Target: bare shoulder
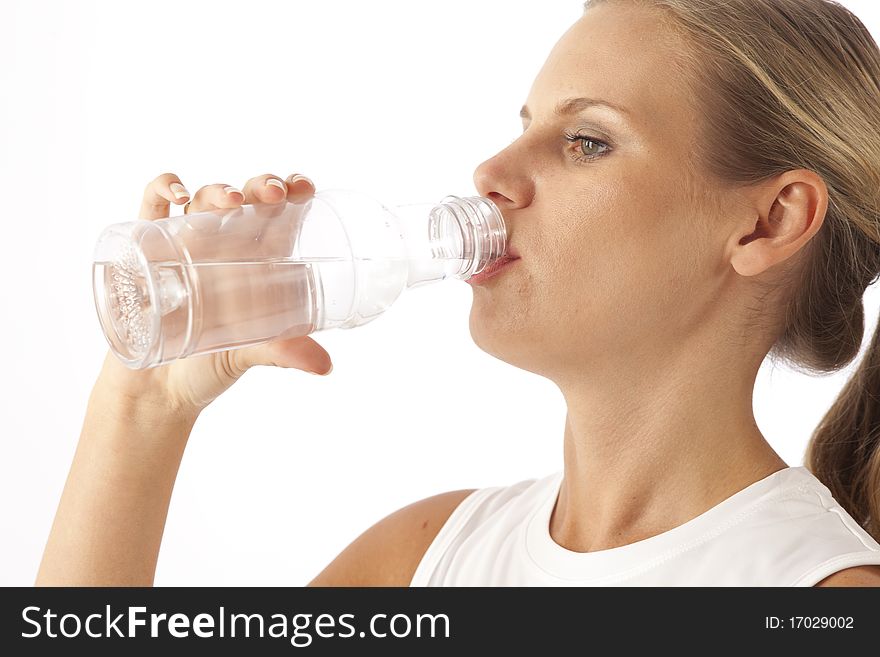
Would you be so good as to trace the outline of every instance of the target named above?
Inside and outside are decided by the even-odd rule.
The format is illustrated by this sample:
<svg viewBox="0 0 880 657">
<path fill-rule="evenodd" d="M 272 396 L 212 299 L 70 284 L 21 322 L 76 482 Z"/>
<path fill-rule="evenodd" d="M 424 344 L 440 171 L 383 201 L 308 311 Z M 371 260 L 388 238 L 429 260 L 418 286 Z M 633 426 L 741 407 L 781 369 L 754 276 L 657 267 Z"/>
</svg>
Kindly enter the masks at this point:
<svg viewBox="0 0 880 657">
<path fill-rule="evenodd" d="M 880 587 L 880 565 L 866 565 L 848 568 L 832 574 L 820 581 L 814 586 L 827 587 Z"/>
<path fill-rule="evenodd" d="M 462 489 L 439 494 L 415 502 L 399 509 L 377 522 L 362 533 L 310 582 L 307 586 L 409 586 L 416 569 L 427 549 L 451 514 L 467 496 L 477 489 Z"/>
</svg>

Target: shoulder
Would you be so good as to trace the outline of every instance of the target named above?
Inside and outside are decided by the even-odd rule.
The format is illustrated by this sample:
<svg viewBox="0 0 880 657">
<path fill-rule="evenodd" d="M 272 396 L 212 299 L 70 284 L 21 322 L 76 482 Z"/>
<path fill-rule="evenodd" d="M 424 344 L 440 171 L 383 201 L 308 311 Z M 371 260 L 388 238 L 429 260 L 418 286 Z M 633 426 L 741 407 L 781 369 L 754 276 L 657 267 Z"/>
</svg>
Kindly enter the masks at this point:
<svg viewBox="0 0 880 657">
<path fill-rule="evenodd" d="M 466 497 L 477 489 L 462 489 L 438 494 L 412 503 L 395 511 L 368 528 L 349 545 L 320 573 L 307 586 L 408 586 L 424 554 L 452 513 Z"/>
<path fill-rule="evenodd" d="M 845 569 L 832 574 L 817 583 L 815 586 L 820 587 L 880 587 L 880 565 L 864 565 Z"/>
</svg>

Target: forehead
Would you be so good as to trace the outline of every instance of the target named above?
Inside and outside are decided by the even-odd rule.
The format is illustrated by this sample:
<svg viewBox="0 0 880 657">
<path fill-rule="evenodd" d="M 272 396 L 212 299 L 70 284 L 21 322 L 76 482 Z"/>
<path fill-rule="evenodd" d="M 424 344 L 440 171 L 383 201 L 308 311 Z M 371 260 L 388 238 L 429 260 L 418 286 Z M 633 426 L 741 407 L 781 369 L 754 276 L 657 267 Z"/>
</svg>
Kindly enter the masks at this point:
<svg viewBox="0 0 880 657">
<path fill-rule="evenodd" d="M 674 63 L 681 46 L 679 40 L 661 20 L 661 15 L 655 10 L 611 1 L 590 9 L 558 40 L 535 80 L 528 101 L 533 117 L 542 113 L 549 117 L 557 101 L 563 97 L 585 96 L 602 99 L 629 109 L 629 122 L 638 130 L 680 127 L 687 105 L 682 77 Z"/>
</svg>

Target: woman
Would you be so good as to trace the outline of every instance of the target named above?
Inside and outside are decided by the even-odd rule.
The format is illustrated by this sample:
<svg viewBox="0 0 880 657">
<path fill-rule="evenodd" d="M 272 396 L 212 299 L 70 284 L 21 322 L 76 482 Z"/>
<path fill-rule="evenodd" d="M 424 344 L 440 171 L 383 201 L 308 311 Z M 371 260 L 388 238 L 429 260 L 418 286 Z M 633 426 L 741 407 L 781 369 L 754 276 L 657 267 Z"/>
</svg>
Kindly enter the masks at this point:
<svg viewBox="0 0 880 657">
<path fill-rule="evenodd" d="M 495 201 L 508 221 L 513 252 L 521 257 L 474 287 L 470 329 L 476 344 L 494 356 L 555 381 L 567 401 L 563 472 L 509 486 L 447 492 L 404 507 L 370 527 L 313 579 L 311 585 L 601 584 L 638 585 L 880 585 L 880 450 L 877 433 L 880 351 L 876 335 L 864 362 L 816 431 L 804 467 L 789 467 L 768 444 L 752 417 L 752 392 L 759 367 L 768 353 L 808 372 L 836 371 L 857 356 L 863 331 L 862 294 L 880 271 L 880 52 L 863 25 L 847 10 L 824 0 L 594 0 L 553 49 L 528 94 L 521 137 L 475 170 L 477 190 Z M 187 359 L 148 371 L 128 371 L 109 354 L 91 395 L 83 431 L 37 578 L 37 584 L 151 584 L 174 478 L 190 431 L 200 412 L 253 365 L 271 365 L 327 373 L 330 355 L 308 337 Z M 202 187 L 187 204 L 193 212 L 302 199 L 315 192 L 308 179 L 263 175 L 250 179 L 241 192 L 220 184 Z M 147 185 L 140 216 L 166 218 L 181 180 L 169 172 Z"/>
</svg>

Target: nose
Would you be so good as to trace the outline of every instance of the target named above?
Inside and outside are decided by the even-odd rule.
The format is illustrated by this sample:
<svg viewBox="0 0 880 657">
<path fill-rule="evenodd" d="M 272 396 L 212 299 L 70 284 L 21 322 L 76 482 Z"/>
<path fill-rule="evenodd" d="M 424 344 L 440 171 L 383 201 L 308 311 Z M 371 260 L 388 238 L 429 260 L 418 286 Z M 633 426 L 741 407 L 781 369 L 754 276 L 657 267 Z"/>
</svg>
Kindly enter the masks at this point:
<svg viewBox="0 0 880 657">
<path fill-rule="evenodd" d="M 516 210 L 530 206 L 534 196 L 534 187 L 529 169 L 517 160 L 508 148 L 480 164 L 474 172 L 473 181 L 479 195 L 488 198 L 498 207 L 504 219 L 508 239 L 507 254 L 515 258 L 520 258 L 515 236 L 518 219 Z"/>
<path fill-rule="evenodd" d="M 511 151 L 512 145 L 480 164 L 474 171 L 473 181 L 478 194 L 492 200 L 499 208 L 503 212 L 526 207 L 532 202 L 534 192 L 528 169 L 520 159 Z"/>
</svg>

